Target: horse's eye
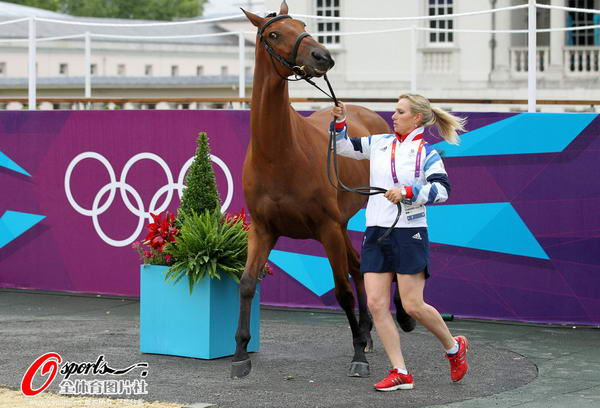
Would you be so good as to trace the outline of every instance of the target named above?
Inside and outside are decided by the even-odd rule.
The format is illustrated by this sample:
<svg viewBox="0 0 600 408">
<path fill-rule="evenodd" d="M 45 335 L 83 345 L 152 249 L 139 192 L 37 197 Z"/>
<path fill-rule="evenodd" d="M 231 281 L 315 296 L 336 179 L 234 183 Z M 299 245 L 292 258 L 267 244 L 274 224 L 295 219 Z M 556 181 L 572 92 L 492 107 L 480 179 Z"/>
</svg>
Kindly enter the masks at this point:
<svg viewBox="0 0 600 408">
<path fill-rule="evenodd" d="M 278 38 L 278 34 L 275 32 L 271 32 L 269 35 L 270 38 L 272 39 L 276 39 Z"/>
</svg>

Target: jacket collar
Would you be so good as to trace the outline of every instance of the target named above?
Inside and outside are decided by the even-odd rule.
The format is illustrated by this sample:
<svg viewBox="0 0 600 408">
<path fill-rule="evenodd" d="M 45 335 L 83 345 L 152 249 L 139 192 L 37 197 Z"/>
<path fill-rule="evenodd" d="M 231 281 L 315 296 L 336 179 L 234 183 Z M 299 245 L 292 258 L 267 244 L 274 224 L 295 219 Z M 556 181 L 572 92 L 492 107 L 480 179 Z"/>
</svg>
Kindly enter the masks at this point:
<svg viewBox="0 0 600 408">
<path fill-rule="evenodd" d="M 419 140 L 423 138 L 424 127 L 419 127 L 408 133 L 401 135 L 396 132 L 395 133 L 396 138 L 401 142 L 408 142 L 416 140 Z"/>
</svg>

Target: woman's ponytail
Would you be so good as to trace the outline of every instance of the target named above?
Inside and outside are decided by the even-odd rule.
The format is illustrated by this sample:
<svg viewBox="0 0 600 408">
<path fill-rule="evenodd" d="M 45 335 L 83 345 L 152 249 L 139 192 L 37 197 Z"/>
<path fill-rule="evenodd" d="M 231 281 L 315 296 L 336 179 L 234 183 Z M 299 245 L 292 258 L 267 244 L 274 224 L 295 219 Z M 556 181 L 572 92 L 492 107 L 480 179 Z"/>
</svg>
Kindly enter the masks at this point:
<svg viewBox="0 0 600 408">
<path fill-rule="evenodd" d="M 421 95 L 413 94 L 403 94 L 398 99 L 406 99 L 409 103 L 412 114 L 422 114 L 423 118 L 419 126 L 430 126 L 434 125 L 438 128 L 441 135 L 448 143 L 457 145 L 459 142 L 458 132 L 465 132 L 464 126 L 467 120 L 451 114 L 440 108 L 431 106 L 429 100 Z"/>
</svg>

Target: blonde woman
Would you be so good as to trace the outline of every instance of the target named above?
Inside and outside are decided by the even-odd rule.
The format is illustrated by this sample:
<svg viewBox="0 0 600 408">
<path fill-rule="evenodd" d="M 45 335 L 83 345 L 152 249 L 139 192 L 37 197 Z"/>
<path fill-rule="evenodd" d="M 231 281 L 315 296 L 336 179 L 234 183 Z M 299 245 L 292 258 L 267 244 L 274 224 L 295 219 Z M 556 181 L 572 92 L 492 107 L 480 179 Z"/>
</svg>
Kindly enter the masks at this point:
<svg viewBox="0 0 600 408">
<path fill-rule="evenodd" d="M 458 143 L 457 131 L 463 131 L 464 119 L 452 115 L 437 107 L 432 107 L 428 99 L 420 95 L 406 94 L 400 96 L 395 112 L 392 117 L 395 133 L 353 138 L 347 134 L 346 109 L 343 104 L 333 108 L 332 113 L 336 121 L 336 141 L 338 154 L 355 159 L 370 159 L 370 185 L 387 189 L 387 194 L 370 196 L 366 211 L 366 232 L 361 254 L 361 272 L 364 276 L 369 308 L 374 320 L 375 326 L 392 366 L 387 377 L 373 386 L 380 391 L 392 391 L 400 389 L 412 389 L 414 385 L 413 375 L 408 372 L 401 349 L 400 336 L 389 309 L 391 285 L 395 275 L 399 292 L 405 311 L 431 332 L 440 342 L 450 363 L 452 381 L 460 381 L 468 371 L 466 356 L 469 344 L 464 336 L 453 337 L 438 311 L 423 301 L 423 293 L 426 280 L 429 276 L 429 246 L 425 205 L 447 201 L 450 191 L 450 185 L 440 154 L 422 139 L 425 127 L 436 126 L 444 139 L 453 145 Z M 402 215 L 393 232 L 379 245 L 376 241 L 392 224 L 396 217 L 398 201 L 402 203 Z"/>
</svg>

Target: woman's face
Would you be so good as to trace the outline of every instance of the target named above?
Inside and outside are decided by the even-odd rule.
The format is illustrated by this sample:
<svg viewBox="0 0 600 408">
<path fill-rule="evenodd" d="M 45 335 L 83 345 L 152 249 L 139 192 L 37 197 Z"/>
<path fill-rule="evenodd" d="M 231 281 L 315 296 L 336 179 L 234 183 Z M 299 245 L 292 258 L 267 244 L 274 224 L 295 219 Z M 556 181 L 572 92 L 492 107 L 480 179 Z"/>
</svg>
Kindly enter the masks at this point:
<svg viewBox="0 0 600 408">
<path fill-rule="evenodd" d="M 419 126 L 420 118 L 421 114 L 413 114 L 410 109 L 409 101 L 405 99 L 400 99 L 397 105 L 396 110 L 392 117 L 394 127 L 394 131 L 402 135 L 410 132 Z"/>
</svg>

